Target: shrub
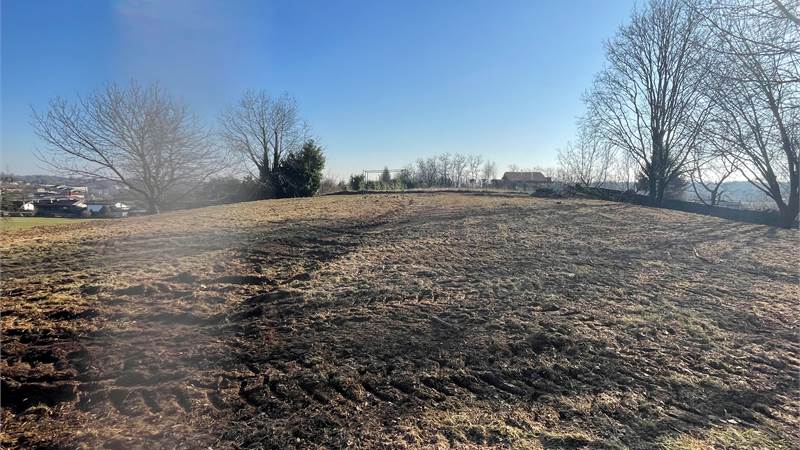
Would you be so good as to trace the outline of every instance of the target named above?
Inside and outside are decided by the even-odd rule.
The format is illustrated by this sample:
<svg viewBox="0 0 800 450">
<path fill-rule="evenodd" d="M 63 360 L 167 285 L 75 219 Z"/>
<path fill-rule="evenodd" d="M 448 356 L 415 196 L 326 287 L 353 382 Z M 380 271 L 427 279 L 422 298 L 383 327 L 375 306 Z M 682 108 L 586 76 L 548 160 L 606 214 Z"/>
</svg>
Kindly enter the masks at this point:
<svg viewBox="0 0 800 450">
<path fill-rule="evenodd" d="M 277 188 L 279 197 L 306 197 L 314 195 L 319 189 L 322 181 L 322 171 L 326 161 L 321 148 L 312 139 L 305 143 L 300 151 L 290 153 L 280 164 L 277 179 Z"/>
<path fill-rule="evenodd" d="M 363 175 L 351 175 L 348 185 L 348 188 L 353 191 L 362 191 L 366 189 L 365 176 Z"/>
</svg>

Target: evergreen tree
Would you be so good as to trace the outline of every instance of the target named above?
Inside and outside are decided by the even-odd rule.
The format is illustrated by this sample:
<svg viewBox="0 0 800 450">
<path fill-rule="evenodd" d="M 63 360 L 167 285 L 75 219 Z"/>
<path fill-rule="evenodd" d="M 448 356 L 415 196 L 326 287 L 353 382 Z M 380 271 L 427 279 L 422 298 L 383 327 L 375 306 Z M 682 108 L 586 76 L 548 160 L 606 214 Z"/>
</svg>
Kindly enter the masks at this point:
<svg viewBox="0 0 800 450">
<path fill-rule="evenodd" d="M 278 175 L 279 192 L 281 197 L 306 197 L 314 195 L 319 189 L 322 181 L 325 158 L 321 147 L 312 139 L 305 142 L 302 148 L 298 151 L 290 153 L 282 162 L 279 168 Z"/>
<path fill-rule="evenodd" d="M 392 180 L 391 174 L 388 168 L 389 167 L 385 167 L 382 172 L 380 178 L 381 183 L 385 185 L 387 185 L 391 184 Z"/>
</svg>

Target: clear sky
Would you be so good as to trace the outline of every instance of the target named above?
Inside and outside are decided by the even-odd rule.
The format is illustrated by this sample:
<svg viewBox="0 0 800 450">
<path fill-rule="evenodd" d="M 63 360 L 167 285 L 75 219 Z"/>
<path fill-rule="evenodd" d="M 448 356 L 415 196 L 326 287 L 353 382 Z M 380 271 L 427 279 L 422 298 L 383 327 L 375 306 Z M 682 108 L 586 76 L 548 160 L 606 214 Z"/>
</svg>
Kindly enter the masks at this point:
<svg viewBox="0 0 800 450">
<path fill-rule="evenodd" d="M 30 108 L 44 109 L 49 97 L 81 95 L 109 81 L 156 80 L 187 103 L 211 126 L 219 110 L 249 88 L 294 94 L 304 117 L 325 148 L 331 172 L 340 178 L 367 168 L 399 167 L 420 157 L 446 152 L 483 155 L 497 162 L 500 173 L 510 164 L 524 166 L 555 166 L 557 148 L 572 137 L 575 118 L 582 112 L 581 95 L 604 62 L 603 44 L 629 16 L 635 0 L 514 1 L 466 0 L 257 1 L 169 0 L 68 1 L 2 0 L 2 170 L 22 174 L 45 173 L 32 153 L 39 144 L 30 127 Z"/>
</svg>

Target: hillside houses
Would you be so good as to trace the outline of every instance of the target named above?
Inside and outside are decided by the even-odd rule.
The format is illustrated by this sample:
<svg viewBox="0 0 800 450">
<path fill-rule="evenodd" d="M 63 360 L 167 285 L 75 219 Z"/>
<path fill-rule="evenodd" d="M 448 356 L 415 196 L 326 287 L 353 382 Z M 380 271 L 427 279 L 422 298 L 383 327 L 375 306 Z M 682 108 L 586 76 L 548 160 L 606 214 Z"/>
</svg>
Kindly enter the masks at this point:
<svg viewBox="0 0 800 450">
<path fill-rule="evenodd" d="M 88 186 L 73 186 L 62 184 L 40 184 L 4 178 L 0 187 L 0 212 L 5 216 L 33 216 L 31 215 L 58 217 L 126 217 L 130 209 L 125 203 L 98 199 L 91 195 Z"/>
<path fill-rule="evenodd" d="M 529 172 L 505 172 L 503 176 L 500 180 L 496 180 L 497 187 L 514 190 L 529 191 L 552 184 L 552 179 L 537 171 L 531 171 Z"/>
<path fill-rule="evenodd" d="M 77 200 L 84 201 L 88 192 L 88 187 L 84 186 L 51 185 L 50 185 L 42 185 L 37 187 L 33 194 L 35 200 Z"/>
<path fill-rule="evenodd" d="M 91 214 L 87 206 L 82 200 L 66 198 L 57 199 L 53 198 L 44 198 L 33 201 L 36 211 L 36 215 L 55 217 L 89 217 Z"/>
</svg>

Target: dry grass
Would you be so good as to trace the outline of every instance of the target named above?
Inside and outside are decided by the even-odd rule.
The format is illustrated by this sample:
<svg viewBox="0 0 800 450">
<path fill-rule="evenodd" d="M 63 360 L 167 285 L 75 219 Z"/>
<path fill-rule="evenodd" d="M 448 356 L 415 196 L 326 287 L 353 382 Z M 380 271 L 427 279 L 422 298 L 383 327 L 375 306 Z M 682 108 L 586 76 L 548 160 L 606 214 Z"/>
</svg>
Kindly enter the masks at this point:
<svg viewBox="0 0 800 450">
<path fill-rule="evenodd" d="M 139 218 L 4 233 L 0 245 L 3 254 L 2 347 L 3 399 L 2 443 L 6 447 L 79 447 L 162 448 L 323 447 L 540 448 L 796 448 L 800 443 L 796 373 L 800 368 L 797 307 L 800 296 L 796 232 L 669 211 L 585 200 L 554 200 L 450 194 L 386 194 L 248 203 Z"/>
<path fill-rule="evenodd" d="M 10 232 L 35 227 L 47 227 L 55 225 L 76 224 L 90 219 L 57 218 L 43 217 L 2 217 L 0 220 L 0 232 Z"/>
<path fill-rule="evenodd" d="M 718 449 L 745 450 L 787 450 L 793 447 L 788 443 L 781 440 L 773 434 L 751 429 L 728 426 L 714 428 L 698 437 L 687 435 L 674 436 L 665 440 L 663 446 L 664 450 L 714 450 Z"/>
</svg>

